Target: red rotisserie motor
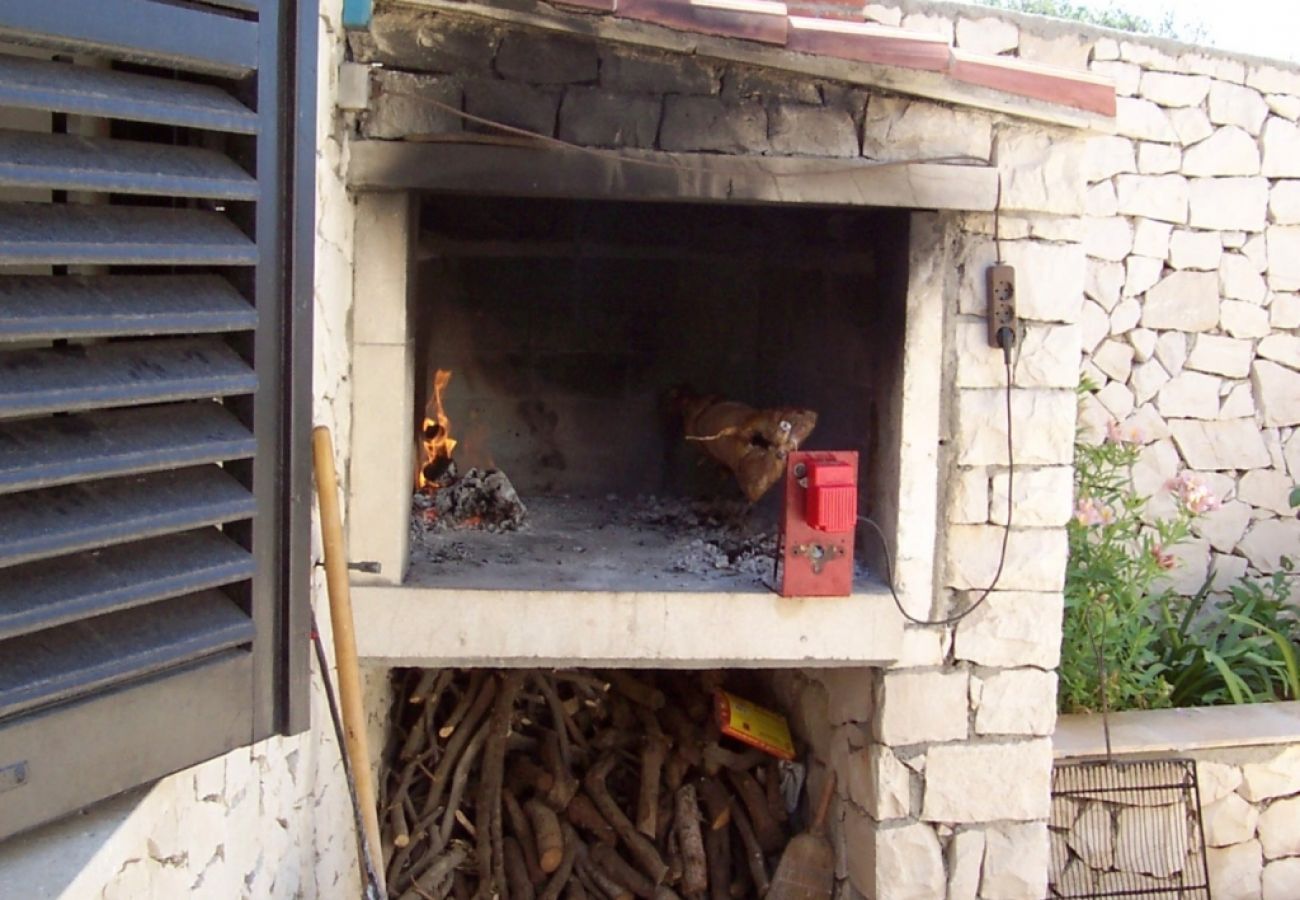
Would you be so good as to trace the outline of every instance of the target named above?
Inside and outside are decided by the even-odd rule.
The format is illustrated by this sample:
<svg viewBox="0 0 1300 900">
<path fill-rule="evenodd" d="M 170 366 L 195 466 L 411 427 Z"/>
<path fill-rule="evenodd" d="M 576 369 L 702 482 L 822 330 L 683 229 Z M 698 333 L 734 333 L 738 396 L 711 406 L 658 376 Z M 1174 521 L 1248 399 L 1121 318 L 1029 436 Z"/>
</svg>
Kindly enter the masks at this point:
<svg viewBox="0 0 1300 900">
<path fill-rule="evenodd" d="M 781 516 L 781 568 L 779 593 L 784 597 L 846 596 L 851 593 L 854 568 L 853 556 L 858 494 L 858 453 L 854 451 L 798 451 L 790 454 L 787 460 L 783 508 Z"/>
</svg>

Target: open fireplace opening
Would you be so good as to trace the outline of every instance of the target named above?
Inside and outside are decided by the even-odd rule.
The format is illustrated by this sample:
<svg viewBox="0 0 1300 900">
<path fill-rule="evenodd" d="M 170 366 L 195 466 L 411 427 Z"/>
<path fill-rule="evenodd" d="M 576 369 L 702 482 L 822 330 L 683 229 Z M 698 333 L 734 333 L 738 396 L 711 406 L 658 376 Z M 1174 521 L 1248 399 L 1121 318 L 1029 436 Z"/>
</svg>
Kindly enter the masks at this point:
<svg viewBox="0 0 1300 900">
<path fill-rule="evenodd" d="M 764 590 L 772 585 L 780 491 L 722 464 L 706 443 L 738 434 L 736 418 L 690 418 L 721 403 L 751 407 L 760 425 L 744 432 L 745 450 L 777 458 L 776 445 L 816 416 L 802 449 L 853 450 L 860 454 L 858 511 L 871 517 L 882 503 L 896 502 L 908 251 L 906 211 L 429 196 L 422 199 L 412 314 L 416 345 L 416 459 L 409 584 L 453 588 L 567 588 L 577 590 Z M 874 535 L 862 531 L 858 559 L 879 560 Z M 858 568 L 861 585 L 879 576 L 875 564 Z"/>
</svg>

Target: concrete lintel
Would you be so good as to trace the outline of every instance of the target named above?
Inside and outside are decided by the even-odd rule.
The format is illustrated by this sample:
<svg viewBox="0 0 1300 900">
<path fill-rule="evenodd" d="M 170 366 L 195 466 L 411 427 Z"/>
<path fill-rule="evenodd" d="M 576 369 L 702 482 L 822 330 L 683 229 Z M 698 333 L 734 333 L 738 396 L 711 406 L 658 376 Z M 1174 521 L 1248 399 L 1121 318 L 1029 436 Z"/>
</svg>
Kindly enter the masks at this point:
<svg viewBox="0 0 1300 900">
<path fill-rule="evenodd" d="M 591 665 L 650 668 L 738 667 L 756 668 L 882 665 L 895 660 L 902 638 L 902 618 L 885 590 L 842 598 L 782 598 L 772 593 L 669 593 L 657 592 L 485 591 L 356 585 L 353 590 L 359 656 L 367 663 L 395 666 L 522 666 Z"/>
<path fill-rule="evenodd" d="M 875 163 L 863 160 L 731 156 L 633 151 L 584 151 L 548 147 L 449 142 L 354 141 L 351 146 L 350 187 L 361 191 L 425 190 L 488 195 L 613 200 L 737 202 L 742 203 L 795 203 L 844 206 L 993 211 L 997 198 L 997 171 L 985 166 L 932 163 Z"/>
<path fill-rule="evenodd" d="M 1114 119 L 1065 106 L 958 82 L 940 72 L 885 66 L 796 52 L 749 41 L 685 32 L 617 17 L 563 13 L 535 0 L 516 0 L 508 8 L 458 0 L 388 0 L 386 8 L 408 7 L 587 37 L 670 52 L 690 54 L 911 95 L 1057 125 L 1114 133 Z"/>
</svg>

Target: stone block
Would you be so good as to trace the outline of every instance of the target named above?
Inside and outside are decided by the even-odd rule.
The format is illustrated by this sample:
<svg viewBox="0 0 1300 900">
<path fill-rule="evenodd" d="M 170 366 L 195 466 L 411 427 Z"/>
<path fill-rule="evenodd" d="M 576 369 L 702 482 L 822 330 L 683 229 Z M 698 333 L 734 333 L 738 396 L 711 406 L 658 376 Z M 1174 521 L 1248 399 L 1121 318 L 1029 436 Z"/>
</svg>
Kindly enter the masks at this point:
<svg viewBox="0 0 1300 900">
<path fill-rule="evenodd" d="M 1066 537 L 1063 529 L 1022 529 L 1013 527 L 1006 549 L 1006 562 L 997 586 L 1005 590 L 1038 591 L 1054 591 L 1062 589 L 1066 555 Z M 993 585 L 1004 536 L 1004 528 L 991 525 L 952 525 L 949 530 L 946 548 L 948 585 L 959 590 L 982 590 Z"/>
<path fill-rule="evenodd" d="M 1179 229 L 1174 231 L 1168 242 L 1168 261 L 1173 268 L 1206 271 L 1217 270 L 1222 257 L 1222 242 L 1219 233 Z"/>
<path fill-rule="evenodd" d="M 1237 498 L 1243 502 L 1260 509 L 1268 510 L 1284 517 L 1289 517 L 1294 513 L 1289 501 L 1290 490 L 1295 486 L 1295 481 L 1284 473 L 1273 469 L 1255 469 L 1242 475 L 1237 487 Z M 1300 554 L 1299 546 L 1296 553 Z"/>
<path fill-rule="evenodd" d="M 1047 468 L 1016 470 L 1012 514 L 1015 527 L 1063 527 L 1072 515 L 1073 495 L 1072 469 L 1068 467 L 1051 467 Z M 1006 525 L 1008 476 L 1005 471 L 994 474 L 988 504 L 992 523 Z"/>
<path fill-rule="evenodd" d="M 1190 332 L 1207 331 L 1217 326 L 1219 321 L 1219 288 L 1217 275 L 1187 271 L 1178 271 L 1169 275 L 1147 291 L 1141 321 L 1143 327 L 1159 330 L 1168 329 Z"/>
<path fill-rule="evenodd" d="M 1178 147 L 1174 145 L 1149 142 L 1141 142 L 1138 151 L 1138 171 L 1142 174 L 1165 174 L 1179 171 L 1182 167 L 1183 151 Z"/>
<path fill-rule="evenodd" d="M 1091 66 L 1092 73 L 1114 80 L 1117 96 L 1132 97 L 1139 93 L 1142 70 L 1139 66 L 1117 60 L 1095 62 Z"/>
<path fill-rule="evenodd" d="M 1206 760 L 1196 760 L 1198 795 L 1203 808 L 1234 792 L 1243 780 L 1240 768 L 1235 765 Z"/>
<path fill-rule="evenodd" d="M 1257 408 L 1254 400 L 1253 389 L 1249 382 L 1234 385 L 1221 403 L 1218 419 L 1235 419 L 1255 415 Z"/>
<path fill-rule="evenodd" d="M 1263 230 L 1266 225 L 1269 184 L 1266 178 L 1252 177 L 1235 177 L 1231 178 L 1195 178 L 1189 182 L 1189 224 L 1199 228 L 1255 232 Z"/>
<path fill-rule="evenodd" d="M 954 24 L 950 16 L 940 15 L 929 15 L 922 13 L 913 13 L 902 16 L 902 29 L 941 35 L 951 43 L 954 37 Z"/>
<path fill-rule="evenodd" d="M 1072 391 L 1016 389 L 1012 394 L 1012 417 L 1019 423 L 1033 423 L 1033 427 L 1015 430 L 1013 445 L 1017 465 L 1066 465 L 1073 459 L 1073 433 L 1076 414 L 1076 402 Z M 957 399 L 957 428 L 960 465 L 968 466 L 987 465 L 1005 465 L 1007 461 L 1007 427 L 1004 394 L 999 389 L 961 391 Z"/>
<path fill-rule="evenodd" d="M 901 25 L 902 13 L 900 7 L 879 3 L 867 3 L 863 9 L 863 16 L 866 21 L 897 27 Z"/>
<path fill-rule="evenodd" d="M 836 108 L 777 102 L 769 113 L 769 130 L 772 153 L 779 155 L 791 155 L 856 158 L 860 153 L 856 126 L 851 116 L 845 111 Z"/>
<path fill-rule="evenodd" d="M 1245 764 L 1241 767 L 1242 781 L 1238 791 L 1248 801 L 1257 802 L 1300 793 L 1300 746 L 1290 746 L 1282 750 L 1269 760 Z"/>
<path fill-rule="evenodd" d="M 716 95 L 721 88 L 720 67 L 717 63 L 695 55 L 638 53 L 611 45 L 600 45 L 600 84 L 609 89 L 634 93 L 659 94 L 689 94 Z"/>
<path fill-rule="evenodd" d="M 1103 308 L 1089 299 L 1083 305 L 1082 313 L 1080 317 L 1080 336 L 1081 350 L 1085 353 L 1091 353 L 1110 332 L 1110 320 Z M 1101 379 L 1093 379 L 1100 383 Z"/>
<path fill-rule="evenodd" d="M 1202 808 L 1202 820 L 1207 844 L 1212 847 L 1223 847 L 1245 842 L 1253 838 L 1259 817 L 1258 809 L 1235 793 L 1230 793 Z"/>
<path fill-rule="evenodd" d="M 1156 71 L 1145 71 L 1141 77 L 1140 95 L 1163 107 L 1199 107 L 1205 100 L 1210 90 L 1211 81 L 1208 77 L 1176 74 Z"/>
<path fill-rule="evenodd" d="M 726 102 L 717 98 L 688 96 L 667 96 L 665 100 L 664 116 L 660 131 L 660 148 L 666 151 L 689 152 L 762 153 L 768 148 L 767 114 L 762 104 L 754 101 Z"/>
<path fill-rule="evenodd" d="M 348 43 L 358 63 L 381 63 L 389 67 L 448 73 L 469 73 L 486 76 L 491 74 L 493 61 L 501 39 L 501 30 L 491 23 L 465 19 L 454 20 L 440 16 L 412 16 L 377 16 L 368 32 L 351 32 Z"/>
<path fill-rule="evenodd" d="M 1123 419 L 1132 413 L 1136 405 L 1136 401 L 1132 392 L 1121 382 L 1111 381 L 1093 395 L 1098 402 L 1108 411 L 1111 420 L 1118 421 Z"/>
<path fill-rule="evenodd" d="M 1071 244 L 1054 244 L 1035 241 L 1015 241 L 1005 243 L 1003 247 L 1005 262 L 1017 268 L 1017 312 L 1021 318 L 1049 322 L 1073 322 L 1077 320 L 1084 292 L 1085 274 L 1085 256 L 1080 246 Z M 982 282 L 982 271 L 978 277 Z"/>
<path fill-rule="evenodd" d="M 1289 225 L 1300 224 L 1300 180 L 1282 180 L 1274 183 L 1270 191 L 1269 210 L 1269 219 L 1271 223 Z"/>
<path fill-rule="evenodd" d="M 1288 226 L 1274 225 L 1267 228 L 1266 235 L 1268 257 L 1271 261 L 1268 280 L 1270 288 L 1275 291 L 1293 291 L 1300 290 L 1300 226 Z"/>
<path fill-rule="evenodd" d="M 1136 175 L 1116 175 L 1116 190 L 1119 210 L 1122 214 L 1143 217 L 1179 224 L 1187 222 L 1189 207 L 1189 186 L 1184 176 L 1171 174 L 1158 176 Z"/>
<path fill-rule="evenodd" d="M 1112 263 L 1096 260 L 1087 260 L 1085 276 L 1085 296 L 1095 300 L 1106 314 L 1118 303 L 1124 286 L 1126 276 L 1125 267 L 1117 263 Z M 1142 222 L 1151 220 L 1138 220 Z"/>
<path fill-rule="evenodd" d="M 1259 816 L 1258 825 L 1260 842 L 1264 857 L 1271 860 L 1283 857 L 1300 855 L 1300 797 L 1274 800 Z"/>
<path fill-rule="evenodd" d="M 1135 403 L 1140 406 L 1147 403 L 1171 378 L 1159 361 L 1154 359 L 1135 366 L 1129 380 L 1129 386 L 1133 393 Z"/>
<path fill-rule="evenodd" d="M 1084 221 L 1084 250 L 1089 257 L 1117 262 L 1122 260 L 1131 252 L 1133 240 L 1133 226 L 1127 218 L 1120 216 L 1113 216 L 1105 218 L 1089 218 Z"/>
<path fill-rule="evenodd" d="M 1135 297 L 1144 293 L 1157 283 L 1162 276 L 1164 269 L 1164 261 L 1159 259 L 1151 259 L 1139 256 L 1130 256 L 1125 262 L 1125 281 L 1122 293 L 1124 297 Z"/>
<path fill-rule="evenodd" d="M 1135 227 L 1133 254 L 1159 259 L 1163 259 L 1169 254 L 1171 235 L 1173 228 L 1171 224 L 1143 218 L 1136 220 Z"/>
<path fill-rule="evenodd" d="M 1004 824 L 988 828 L 985 833 L 986 847 L 980 895 L 985 900 L 1020 900 L 1047 896 L 1047 883 L 1049 852 L 1048 828 L 1044 822 Z"/>
<path fill-rule="evenodd" d="M 1191 350 L 1186 362 L 1188 369 L 1236 378 L 1243 378 L 1249 374 L 1253 350 L 1252 342 L 1210 334 L 1198 334 L 1193 337 Z"/>
<path fill-rule="evenodd" d="M 1274 294 L 1268 311 L 1270 327 L 1278 329 L 1292 329 L 1300 327 L 1300 294 L 1288 293 Z"/>
<path fill-rule="evenodd" d="M 1161 107 L 1149 100 L 1129 97 L 1117 97 L 1116 128 L 1117 133 L 1130 138 L 1167 143 L 1177 143 L 1179 139 L 1169 116 Z"/>
<path fill-rule="evenodd" d="M 925 101 L 899 97 L 873 96 L 868 103 L 863 128 L 862 154 L 871 159 L 908 159 L 939 156 L 970 156 L 985 160 L 990 158 L 992 143 L 992 123 L 989 117 Z"/>
<path fill-rule="evenodd" d="M 1014 822 L 1046 819 L 1049 811 L 1052 752 L 1050 739 L 1043 738 L 1020 742 L 938 745 L 928 749 L 921 816 L 924 820 L 957 824 L 1003 820 Z M 1044 845 L 1041 870 L 1045 875 L 1046 849 Z"/>
<path fill-rule="evenodd" d="M 1215 421 L 1173 420 L 1168 423 L 1174 439 L 1183 458 L 1192 469 L 1211 471 L 1252 468 L 1269 465 L 1271 459 L 1254 419 L 1242 419 Z"/>
<path fill-rule="evenodd" d="M 1013 22 L 994 17 L 971 18 L 963 16 L 957 19 L 955 31 L 956 46 L 982 54 L 997 55 L 1017 48 L 1019 44 L 1019 27 Z"/>
<path fill-rule="evenodd" d="M 1109 181 L 1104 181 L 1091 186 L 1087 190 L 1085 196 L 1085 213 L 1090 217 L 1107 217 L 1116 215 L 1118 210 L 1117 201 L 1113 183 Z"/>
<path fill-rule="evenodd" d="M 1300 95 L 1300 74 L 1291 69 L 1285 69 L 1265 64 L 1249 67 L 1245 81 L 1247 85 L 1267 94 L 1273 93 L 1295 95 Z"/>
<path fill-rule="evenodd" d="M 533 84 L 567 84 L 593 82 L 598 78 L 599 60 L 596 42 L 543 32 L 511 31 L 503 38 L 497 52 L 494 63 L 495 69 L 502 78 Z"/>
<path fill-rule="evenodd" d="M 1214 129 L 1205 111 L 1199 108 L 1182 108 L 1169 110 L 1169 118 L 1178 137 L 1178 143 L 1185 147 L 1197 143 L 1210 135 Z"/>
<path fill-rule="evenodd" d="M 1078 380 L 1082 330 L 1080 326 L 1025 323 L 1022 329 L 1022 342 L 1014 372 L 1015 384 L 1021 387 L 1074 387 Z M 984 320 L 960 319 L 957 325 L 956 385 L 960 387 L 997 387 L 1005 384 L 1006 378 L 1002 355 L 988 347 L 987 324 Z"/>
<path fill-rule="evenodd" d="M 1208 848 L 1207 861 L 1210 877 L 1210 894 L 1217 900 L 1256 900 L 1260 897 L 1263 865 L 1260 843 L 1256 839 L 1244 843 L 1222 848 Z"/>
<path fill-rule="evenodd" d="M 656 96 L 627 94 L 600 88 L 572 87 L 565 92 L 559 115 L 559 135 L 561 139 L 586 146 L 618 148 L 622 147 L 652 149 L 655 145 L 661 112 L 661 100 Z"/>
<path fill-rule="evenodd" d="M 872 711 L 872 695 L 875 689 L 876 670 L 868 668 L 844 667 L 818 670 L 812 676 L 825 687 L 827 702 L 827 715 L 830 724 L 835 726 L 868 721 Z"/>
<path fill-rule="evenodd" d="M 908 817 L 911 813 L 911 771 L 897 758 L 889 747 L 877 745 L 853 753 L 848 772 L 849 797 L 877 821 L 881 822 Z"/>
<path fill-rule="evenodd" d="M 1060 633 L 1063 604 L 1059 594 L 993 591 L 982 605 L 967 617 L 956 631 L 953 650 L 955 658 L 980 665 L 1001 667 L 1034 666 L 1042 668 L 1054 668 L 1059 660 Z"/>
<path fill-rule="evenodd" d="M 1072 216 L 1083 213 L 1085 180 L 1082 175 L 1088 142 L 1073 135 L 1055 134 L 1038 130 L 1004 128 L 997 133 L 996 154 L 1002 182 L 1002 202 L 1004 210 L 1018 210 Z M 933 136 L 929 136 L 929 143 L 933 147 Z M 927 155 L 933 155 L 934 150 L 927 150 Z"/>
<path fill-rule="evenodd" d="M 941 845 L 933 828 L 920 822 L 896 827 L 883 826 L 875 831 L 872 856 L 874 860 L 874 890 L 864 890 L 869 897 L 897 897 L 901 900 L 943 900 L 946 888 L 946 878 Z"/>
<path fill-rule="evenodd" d="M 1234 338 L 1246 339 L 1263 337 L 1270 332 L 1270 320 L 1269 311 L 1256 304 L 1237 300 L 1224 300 L 1220 307 L 1220 328 Z"/>
<path fill-rule="evenodd" d="M 1141 305 L 1135 297 L 1127 297 L 1117 305 L 1111 314 L 1109 330 L 1112 335 L 1123 335 L 1138 325 L 1141 317 Z"/>
<path fill-rule="evenodd" d="M 1243 535 L 1251 519 L 1251 508 L 1248 504 L 1235 500 L 1227 500 L 1217 509 L 1199 516 L 1193 526 L 1195 531 L 1208 540 L 1212 548 L 1225 554 L 1232 552 Z"/>
<path fill-rule="evenodd" d="M 1220 262 L 1219 271 L 1220 292 L 1224 297 L 1262 305 L 1267 297 L 1267 285 L 1250 259 L 1238 253 L 1225 253 Z"/>
<path fill-rule="evenodd" d="M 978 895 L 985 851 L 985 838 L 982 831 L 975 829 L 967 829 L 955 833 L 949 841 L 946 851 L 948 878 L 946 900 L 978 900 Z"/>
<path fill-rule="evenodd" d="M 1300 337 L 1287 334 L 1273 334 L 1260 341 L 1256 351 L 1260 357 L 1276 362 L 1294 369 L 1300 369 Z"/>
<path fill-rule="evenodd" d="M 1116 822 L 1115 853 L 1115 868 L 1122 872 L 1147 874 L 1159 878 L 1166 878 L 1182 870 L 1186 863 L 1189 843 L 1185 809 L 1178 805 L 1171 806 L 1129 807 L 1120 809 Z"/>
<path fill-rule="evenodd" d="M 1029 31 L 1023 31 L 1021 35 L 1019 54 L 1020 58 L 1076 70 L 1087 70 L 1089 57 L 1094 39 L 1091 35 L 1073 32 L 1067 29 L 1049 36 Z"/>
<path fill-rule="evenodd" d="M 1300 424 L 1300 373 L 1288 368 L 1266 360 L 1258 360 L 1253 364 L 1251 376 L 1256 398 L 1260 408 L 1262 422 L 1267 427 L 1284 426 Z"/>
<path fill-rule="evenodd" d="M 891 670 L 883 673 L 879 684 L 873 730 L 875 738 L 883 744 L 894 747 L 927 742 L 961 740 L 967 738 L 967 721 L 969 677 L 965 671 L 953 670 L 912 671 L 906 670 Z"/>
<path fill-rule="evenodd" d="M 1300 552 L 1300 520 L 1289 518 L 1285 519 L 1268 519 L 1255 522 L 1238 545 L 1238 551 L 1246 556 L 1252 566 L 1261 573 L 1270 574 L 1282 569 L 1281 560 L 1284 555 L 1294 561 Z"/>
<path fill-rule="evenodd" d="M 1149 361 L 1153 358 L 1158 337 L 1157 333 L 1149 329 L 1138 328 L 1130 330 L 1126 336 L 1134 349 L 1134 360 L 1139 363 Z"/>
<path fill-rule="evenodd" d="M 1300 120 L 1300 97 L 1280 94 L 1270 94 L 1265 97 L 1266 104 L 1270 112 L 1292 121 Z"/>
<path fill-rule="evenodd" d="M 1210 121 L 1218 125 L 1230 125 L 1239 127 L 1254 137 L 1258 135 L 1268 113 L 1268 107 L 1262 95 L 1254 89 L 1239 85 L 1216 81 L 1211 86 L 1208 95 L 1208 113 Z"/>
<path fill-rule="evenodd" d="M 459 111 L 462 103 L 462 86 L 459 80 L 451 76 L 420 75 L 383 69 L 371 70 L 373 98 L 370 108 L 361 120 L 361 132 L 365 137 L 375 139 L 399 139 L 412 136 L 462 132 L 462 120 L 455 112 L 425 102 L 430 99 Z"/>
<path fill-rule="evenodd" d="M 1111 339 L 1102 343 L 1093 353 L 1091 357 L 1092 363 L 1110 378 L 1122 383 L 1127 381 L 1132 368 L 1133 352 L 1132 346 L 1125 342 L 1115 339 Z"/>
<path fill-rule="evenodd" d="M 959 470 L 955 477 L 949 480 L 948 505 L 948 521 L 967 524 L 979 524 L 989 521 L 989 480 L 985 468 Z"/>
<path fill-rule="evenodd" d="M 1113 38 L 1101 37 L 1096 40 L 1093 49 L 1093 61 L 1097 61 L 1114 60 L 1119 59 L 1119 48 L 1118 43 Z"/>
<path fill-rule="evenodd" d="M 479 79 L 465 83 L 465 110 L 470 114 L 538 134 L 553 136 L 561 97 L 558 89 L 536 87 L 497 80 Z M 466 125 L 467 130 L 499 135 L 500 131 L 471 122 Z"/>
<path fill-rule="evenodd" d="M 996 672 L 982 677 L 973 677 L 971 683 L 972 703 L 975 709 L 975 733 L 982 735 L 1023 735 L 1046 736 L 1051 734 L 1055 724 L 1057 679 L 1055 673 L 1034 669 L 1014 669 Z"/>
<path fill-rule="evenodd" d="M 1187 149 L 1183 154 L 1181 170 L 1185 176 L 1243 176 L 1258 175 L 1261 170 L 1261 160 L 1258 146 L 1254 138 L 1245 130 L 1236 125 L 1219 127 L 1211 136 Z"/>
<path fill-rule="evenodd" d="M 1300 857 L 1271 861 L 1264 866 L 1262 877 L 1262 900 L 1292 900 L 1300 896 Z"/>
<path fill-rule="evenodd" d="M 1135 173 L 1137 167 L 1133 140 L 1118 136 L 1097 136 L 1088 141 L 1081 158 L 1082 170 L 1086 181 L 1090 183 L 1100 182 L 1122 173 Z"/>
<path fill-rule="evenodd" d="M 1263 126 L 1261 140 L 1263 151 L 1262 171 L 1265 176 L 1276 178 L 1289 178 L 1300 177 L 1300 125 L 1280 117 L 1270 117 Z"/>
</svg>

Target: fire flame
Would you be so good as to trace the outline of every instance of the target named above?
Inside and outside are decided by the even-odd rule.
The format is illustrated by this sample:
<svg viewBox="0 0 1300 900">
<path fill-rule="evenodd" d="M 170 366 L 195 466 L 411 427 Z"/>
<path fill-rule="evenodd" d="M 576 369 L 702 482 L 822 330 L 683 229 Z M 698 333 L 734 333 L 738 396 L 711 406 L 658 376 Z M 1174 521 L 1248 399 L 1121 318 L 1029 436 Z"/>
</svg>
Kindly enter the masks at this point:
<svg viewBox="0 0 1300 900">
<path fill-rule="evenodd" d="M 417 477 L 417 487 L 421 489 L 436 489 L 435 480 L 450 462 L 458 441 L 451 436 L 451 424 L 443 403 L 443 394 L 452 376 L 452 371 L 439 369 L 435 373 L 432 385 L 432 397 L 427 405 L 420 436 L 422 451 L 421 463 Z"/>
</svg>

